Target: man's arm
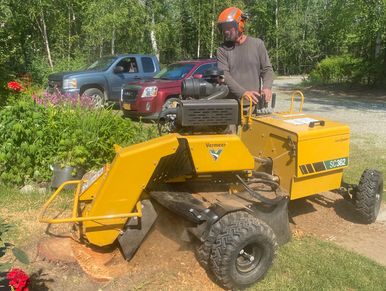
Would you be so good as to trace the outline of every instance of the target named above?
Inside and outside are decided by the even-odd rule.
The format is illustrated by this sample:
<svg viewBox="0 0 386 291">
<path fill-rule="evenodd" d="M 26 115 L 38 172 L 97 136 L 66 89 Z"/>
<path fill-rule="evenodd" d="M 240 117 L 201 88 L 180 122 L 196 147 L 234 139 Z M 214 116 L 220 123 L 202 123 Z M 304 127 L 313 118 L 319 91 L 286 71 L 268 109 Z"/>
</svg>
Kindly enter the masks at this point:
<svg viewBox="0 0 386 291">
<path fill-rule="evenodd" d="M 233 79 L 230 73 L 230 70 L 228 61 L 227 57 L 224 52 L 220 47 L 217 51 L 217 57 L 218 67 L 219 69 L 224 71 L 225 83 L 228 85 L 230 92 L 239 98 L 243 95 L 246 90 L 246 89 L 241 86 L 238 82 Z"/>
</svg>

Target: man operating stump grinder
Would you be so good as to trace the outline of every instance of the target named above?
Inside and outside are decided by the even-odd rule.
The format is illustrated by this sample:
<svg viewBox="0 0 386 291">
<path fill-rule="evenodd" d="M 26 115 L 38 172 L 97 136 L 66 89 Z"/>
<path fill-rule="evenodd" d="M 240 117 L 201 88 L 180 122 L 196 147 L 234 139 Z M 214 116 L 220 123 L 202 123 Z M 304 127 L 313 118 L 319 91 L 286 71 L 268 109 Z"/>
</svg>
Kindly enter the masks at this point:
<svg viewBox="0 0 386 291">
<path fill-rule="evenodd" d="M 218 18 L 218 27 L 224 38 L 224 41 L 218 49 L 217 54 L 218 68 L 224 71 L 225 81 L 229 88 L 230 92 L 229 97 L 237 99 L 244 98 L 245 104 L 251 99 L 255 106 L 258 102 L 258 96 L 265 96 L 265 101 L 270 102 L 272 95 L 273 71 L 267 51 L 262 40 L 258 38 L 251 37 L 244 34 L 247 16 L 239 9 L 235 7 L 230 7 L 221 12 Z M 263 84 L 260 81 L 262 78 Z"/>
</svg>

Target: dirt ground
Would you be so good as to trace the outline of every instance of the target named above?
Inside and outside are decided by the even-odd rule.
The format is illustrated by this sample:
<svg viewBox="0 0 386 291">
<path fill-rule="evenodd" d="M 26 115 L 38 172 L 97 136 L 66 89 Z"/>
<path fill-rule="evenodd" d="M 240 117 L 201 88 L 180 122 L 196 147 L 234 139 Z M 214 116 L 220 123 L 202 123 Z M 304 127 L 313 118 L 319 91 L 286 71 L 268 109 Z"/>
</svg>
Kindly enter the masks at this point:
<svg viewBox="0 0 386 291">
<path fill-rule="evenodd" d="M 29 255 L 34 258 L 33 269 L 42 271 L 35 274 L 38 279 L 38 283 L 33 290 L 67 290 L 71 289 L 83 291 L 94 290 L 216 290 L 222 290 L 209 276 L 196 260 L 194 253 L 194 244 L 186 240 L 186 233 L 179 217 L 167 211 L 162 211 L 154 227 L 133 258 L 130 262 L 126 262 L 118 250 L 106 254 L 94 252 L 69 240 L 76 257 L 82 257 L 82 267 L 69 258 L 66 263 L 44 260 L 37 254 L 38 245 L 41 241 L 30 242 Z M 386 206 L 382 209 L 379 221 L 370 225 L 361 224 L 357 219 L 352 204 L 335 193 L 327 192 L 308 198 L 290 202 L 289 211 L 290 223 L 292 231 L 296 236 L 313 235 L 323 240 L 330 241 L 366 256 L 386 266 L 386 251 L 384 245 L 386 241 Z M 68 248 L 64 242 L 62 249 L 58 251 L 60 257 L 68 255 Z M 40 231 L 39 240 L 48 236 L 43 233 L 43 227 L 39 224 Z M 61 233 L 63 228 L 53 229 L 51 233 Z M 110 280 L 106 279 L 111 275 L 114 279 Z"/>
<path fill-rule="evenodd" d="M 47 236 L 44 227 L 40 224 L 31 223 L 25 230 L 35 233 L 34 239 L 24 245 L 33 261 L 32 266 L 35 271 L 35 284 L 32 290 L 151 290 L 223 290 L 214 283 L 197 261 L 194 255 L 193 244 L 187 241 L 180 219 L 169 212 L 163 212 L 150 233 L 133 258 L 130 262 L 124 261 L 120 253 L 116 251 L 111 254 L 99 254 L 100 270 L 91 270 L 90 264 L 86 263 L 81 267 L 70 259 L 67 263 L 50 262 L 41 258 L 37 254 L 39 240 Z M 386 266 L 386 249 L 383 245 L 386 241 L 386 206 L 383 205 L 379 219 L 376 223 L 369 225 L 362 224 L 357 220 L 352 204 L 336 194 L 328 192 L 305 199 L 300 199 L 290 203 L 289 212 L 292 231 L 297 235 L 314 235 L 322 240 L 330 241 L 366 256 Z M 276 88 L 288 103 L 288 97 L 287 90 L 297 85 L 301 78 L 289 78 L 278 82 Z M 77 248 L 75 253 L 86 261 L 90 250 L 83 248 Z M 99 280 L 91 279 L 86 272 L 100 273 Z M 313 100 L 317 106 L 328 106 Z M 67 250 L 64 245 L 61 252 L 66 254 Z M 11 213 L 1 213 L 2 216 L 11 216 Z M 106 280 L 110 275 L 117 278 L 111 280 Z M 60 233 L 63 229 L 54 229 Z M 330 110 L 335 104 L 330 104 Z M 33 212 L 27 215 L 34 216 Z"/>
</svg>

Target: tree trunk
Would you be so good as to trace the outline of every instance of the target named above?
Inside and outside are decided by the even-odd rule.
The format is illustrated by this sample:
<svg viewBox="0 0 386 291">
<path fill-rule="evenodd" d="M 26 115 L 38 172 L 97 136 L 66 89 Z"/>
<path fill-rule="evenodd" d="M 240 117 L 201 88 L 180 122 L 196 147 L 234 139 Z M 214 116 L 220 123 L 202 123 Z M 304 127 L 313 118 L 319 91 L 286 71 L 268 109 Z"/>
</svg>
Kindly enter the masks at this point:
<svg viewBox="0 0 386 291">
<path fill-rule="evenodd" d="M 71 3 L 69 3 L 68 10 L 68 46 L 67 63 L 68 67 L 70 63 L 71 47 Z"/>
<path fill-rule="evenodd" d="M 150 37 L 153 51 L 156 55 L 158 60 L 159 60 L 159 52 L 157 42 L 156 36 L 154 28 L 155 28 L 155 19 L 154 12 L 152 12 L 152 25 L 150 33 Z"/>
<path fill-rule="evenodd" d="M 198 15 L 199 19 L 198 17 L 198 35 L 197 52 L 197 58 L 200 58 L 200 54 L 201 38 L 200 40 L 201 36 L 201 0 L 199 0 L 199 4 Z"/>
<path fill-rule="evenodd" d="M 380 55 L 381 51 L 382 40 L 381 35 L 381 29 L 378 29 L 376 36 L 375 47 L 375 60 L 377 60 Z M 381 1 L 378 1 L 376 9 L 376 14 L 378 19 L 381 19 L 382 13 L 382 6 Z"/>
<path fill-rule="evenodd" d="M 111 47 L 111 54 L 114 55 L 115 53 L 115 28 L 114 26 L 112 32 Z"/>
<path fill-rule="evenodd" d="M 276 61 L 276 71 L 279 72 L 279 39 L 278 35 L 279 31 L 279 19 L 278 21 L 279 13 L 279 2 L 280 1 L 276 0 L 275 18 L 276 38 Z"/>
<path fill-rule="evenodd" d="M 210 54 L 210 58 L 214 57 L 213 56 L 214 44 L 214 35 L 215 19 L 215 0 L 212 0 L 212 15 L 211 32 L 211 39 Z"/>
<path fill-rule="evenodd" d="M 46 24 L 44 16 L 44 12 L 43 9 L 42 9 L 38 19 L 36 19 L 37 24 L 42 36 L 45 48 L 47 55 L 48 60 L 51 71 L 53 68 L 53 64 L 51 54 L 48 37 Z"/>
</svg>

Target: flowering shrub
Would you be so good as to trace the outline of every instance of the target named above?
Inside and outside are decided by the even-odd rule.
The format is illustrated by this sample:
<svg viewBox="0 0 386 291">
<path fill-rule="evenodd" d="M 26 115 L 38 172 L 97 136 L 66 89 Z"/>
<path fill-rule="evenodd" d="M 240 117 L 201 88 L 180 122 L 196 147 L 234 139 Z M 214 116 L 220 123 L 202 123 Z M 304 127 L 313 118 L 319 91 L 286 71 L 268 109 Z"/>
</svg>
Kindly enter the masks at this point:
<svg viewBox="0 0 386 291">
<path fill-rule="evenodd" d="M 22 270 L 17 268 L 13 268 L 7 275 L 7 279 L 9 282 L 9 284 L 13 290 L 18 291 L 28 291 L 29 279 L 28 275 L 23 271 Z"/>
<path fill-rule="evenodd" d="M 85 109 L 91 109 L 95 107 L 93 99 L 90 96 L 82 95 L 83 96 L 66 93 L 64 94 L 58 91 L 56 93 L 50 93 L 46 92 L 41 95 L 33 94 L 32 98 L 37 104 L 45 106 L 67 106 L 74 107 L 79 106 Z"/>
<path fill-rule="evenodd" d="M 23 91 L 23 88 L 21 84 L 16 81 L 10 81 L 12 82 L 8 82 L 7 85 L 8 89 L 9 89 L 15 92 L 19 92 Z"/>
<path fill-rule="evenodd" d="M 74 101 L 61 101 L 61 96 L 55 95 L 31 96 L 23 94 L 20 98 L 15 98 L 0 110 L 0 181 L 7 184 L 21 185 L 31 182 L 42 182 L 51 180 L 52 173 L 50 166 L 54 164 L 73 166 L 79 166 L 87 170 L 97 168 L 112 160 L 115 154 L 113 148 L 113 144 L 119 144 L 123 146 L 144 141 L 157 135 L 155 128 L 151 126 L 144 127 L 142 123 L 135 123 L 128 119 L 122 119 L 121 113 L 108 108 L 93 109 L 88 106 L 87 99 L 78 99 Z"/>
</svg>

